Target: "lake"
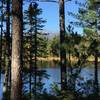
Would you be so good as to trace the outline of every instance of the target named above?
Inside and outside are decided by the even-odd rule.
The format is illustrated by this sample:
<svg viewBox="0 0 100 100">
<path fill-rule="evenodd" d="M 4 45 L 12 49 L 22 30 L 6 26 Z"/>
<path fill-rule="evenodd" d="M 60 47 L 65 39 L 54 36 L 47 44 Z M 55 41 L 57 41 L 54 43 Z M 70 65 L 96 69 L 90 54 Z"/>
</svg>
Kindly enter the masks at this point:
<svg viewBox="0 0 100 100">
<path fill-rule="evenodd" d="M 45 68 L 45 69 L 49 75 L 50 75 L 49 80 L 45 79 L 43 81 L 45 84 L 45 88 L 46 86 L 49 90 L 50 87 L 50 84 L 54 82 L 58 83 L 59 85 L 60 81 L 60 68 L 56 67 L 57 68 Z M 89 80 L 94 78 L 94 68 L 92 67 L 85 67 L 87 68 L 83 68 L 81 71 L 80 75 L 84 80 L 85 81 Z M 98 79 L 100 80 L 100 69 L 99 67 L 98 74 Z M 100 83 L 100 81 L 98 82 Z"/>
<path fill-rule="evenodd" d="M 60 68 L 58 67 L 53 67 L 49 68 L 51 67 L 45 67 L 47 68 L 42 68 L 40 69 L 45 69 L 46 70 L 48 75 L 50 75 L 49 79 L 43 79 L 44 84 L 45 83 L 44 87 L 47 88 L 48 92 L 50 89 L 50 84 L 54 82 L 56 82 L 58 85 L 60 82 Z M 87 68 L 83 68 L 81 71 L 80 76 L 83 77 L 84 81 L 91 79 L 95 78 L 94 77 L 94 68 L 92 67 L 85 67 Z M 3 83 L 4 75 L 1 76 L 0 89 L 0 100 L 1 100 L 2 96 L 2 88 L 3 90 L 2 86 L 3 88 Z M 100 80 L 100 69 L 99 67 L 98 74 L 98 79 Z M 98 82 L 100 83 L 100 81 Z"/>
</svg>

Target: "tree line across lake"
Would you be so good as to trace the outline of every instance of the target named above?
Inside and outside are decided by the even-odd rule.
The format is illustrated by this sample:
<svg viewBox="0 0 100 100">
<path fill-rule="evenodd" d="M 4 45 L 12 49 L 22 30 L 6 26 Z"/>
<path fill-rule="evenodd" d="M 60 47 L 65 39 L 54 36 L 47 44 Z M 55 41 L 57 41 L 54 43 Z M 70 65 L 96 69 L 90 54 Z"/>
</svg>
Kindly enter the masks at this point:
<svg viewBox="0 0 100 100">
<path fill-rule="evenodd" d="M 55 37 L 50 38 L 48 33 L 43 32 L 43 28 L 46 22 L 42 17 L 41 19 L 42 10 L 37 3 L 44 1 L 37 1 L 33 0 L 29 1 L 21 0 L 0 0 L 0 19 L 1 23 L 0 26 L 1 30 L 0 37 L 0 71 L 4 74 L 3 91 L 3 100 L 90 100 L 98 100 L 100 99 L 99 95 L 100 91 L 98 76 L 98 72 L 100 52 L 100 0 L 84 0 L 83 4 L 77 0 L 68 1 L 72 2 L 79 6 L 78 13 L 68 12 L 68 15 L 76 19 L 75 21 L 71 21 L 69 25 L 65 25 L 65 0 L 59 0 L 59 25 L 60 30 L 59 35 L 53 36 Z M 58 84 L 53 84 L 52 87 L 53 94 L 48 93 L 43 87 L 45 85 L 42 81 L 43 78 L 49 78 L 49 76 L 45 70 L 40 70 L 38 67 L 38 62 L 44 58 L 51 58 L 52 56 L 54 60 L 59 60 L 61 78 L 60 87 L 59 89 Z M 87 59 L 93 57 L 92 61 L 94 66 L 94 79 L 88 81 L 83 83 L 80 82 L 84 80 L 80 77 L 80 73 L 82 69 L 89 60 Z M 74 31 L 74 27 L 83 27 L 83 34 L 79 34 Z M 77 90 L 76 87 L 76 81 L 79 79 L 81 89 Z M 28 3 L 28 7 L 25 11 L 24 7 L 24 3 Z M 44 2 L 58 2 L 58 1 L 47 0 Z"/>
</svg>

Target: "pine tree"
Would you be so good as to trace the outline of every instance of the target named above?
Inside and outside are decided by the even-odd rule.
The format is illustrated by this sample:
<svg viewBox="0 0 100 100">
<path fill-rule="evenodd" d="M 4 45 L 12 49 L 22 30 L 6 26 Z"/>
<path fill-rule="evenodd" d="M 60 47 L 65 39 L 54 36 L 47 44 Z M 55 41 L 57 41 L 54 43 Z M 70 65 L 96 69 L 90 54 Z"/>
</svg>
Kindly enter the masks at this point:
<svg viewBox="0 0 100 100">
<path fill-rule="evenodd" d="M 30 71 L 29 80 L 29 85 L 30 99 L 32 98 L 31 93 L 32 95 L 32 90 L 34 91 L 35 99 L 36 99 L 37 83 L 37 71 L 38 73 L 37 64 L 37 57 L 39 57 L 43 51 L 45 47 L 45 43 L 43 42 L 44 40 L 42 35 L 44 35 L 39 31 L 41 31 L 44 25 L 42 24 L 46 21 L 44 20 L 43 19 L 39 17 L 42 13 L 42 9 L 38 8 L 38 4 L 36 3 L 30 3 L 28 10 L 26 11 L 25 12 L 26 17 L 24 18 L 28 21 L 25 22 L 27 23 L 26 26 L 29 25 L 28 34 L 26 34 L 25 39 L 27 38 L 26 43 L 27 44 L 25 48 L 27 50 L 24 52 L 27 52 L 27 56 L 26 54 L 27 60 L 25 60 L 29 62 L 29 71 L 30 69 L 29 73 Z M 32 77 L 34 77 L 34 85 L 32 85 Z M 32 74 L 33 72 L 34 74 L 34 75 Z"/>
<path fill-rule="evenodd" d="M 100 53 L 99 49 L 100 45 L 99 47 L 100 40 L 99 42 L 100 35 L 98 34 L 99 30 L 99 26 L 98 21 L 99 23 L 99 18 L 100 14 L 99 13 L 99 9 L 100 1 L 98 0 L 87 0 L 86 3 L 86 5 L 82 7 L 80 5 L 80 8 L 78 14 L 69 13 L 71 14 L 69 15 L 72 15 L 79 20 L 77 21 L 79 22 L 70 22 L 74 25 L 81 26 L 84 28 L 84 32 L 87 39 L 88 37 L 89 44 L 88 49 L 87 51 L 88 55 L 93 55 L 95 57 L 94 70 L 94 85 L 95 93 L 98 97 L 98 57 Z"/>
<path fill-rule="evenodd" d="M 97 97 L 99 95 L 99 91 L 98 76 L 98 58 L 100 53 L 99 49 L 100 47 L 99 43 L 100 45 L 100 40 L 99 42 L 100 36 L 98 32 L 98 23 L 100 14 L 99 11 L 100 1 L 98 0 L 90 0 L 88 1 L 89 9 L 90 10 L 92 10 L 90 11 L 95 13 L 94 20 L 95 21 L 90 21 L 93 23 L 89 23 L 92 25 L 90 26 L 94 26 L 94 31 L 92 31 L 96 34 L 95 35 L 92 39 L 93 39 L 91 45 L 90 46 L 90 50 L 93 49 L 93 51 L 92 52 L 95 58 L 95 61 L 94 66 L 95 64 L 94 69 L 94 80 L 95 94 Z"/>
</svg>

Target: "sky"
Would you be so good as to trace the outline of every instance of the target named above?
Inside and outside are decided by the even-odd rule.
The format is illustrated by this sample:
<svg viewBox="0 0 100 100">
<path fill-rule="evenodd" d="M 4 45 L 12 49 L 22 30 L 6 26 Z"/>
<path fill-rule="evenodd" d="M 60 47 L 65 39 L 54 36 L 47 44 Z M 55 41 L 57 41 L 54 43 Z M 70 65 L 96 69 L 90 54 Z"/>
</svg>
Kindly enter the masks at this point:
<svg viewBox="0 0 100 100">
<path fill-rule="evenodd" d="M 59 33 L 59 4 L 58 3 L 46 2 L 38 2 L 39 6 L 39 9 L 40 7 L 43 11 L 42 15 L 40 16 L 48 22 L 45 23 L 45 27 L 43 28 L 45 32 L 52 33 L 50 34 L 55 34 Z M 68 11 L 76 13 L 78 11 L 78 7 L 80 7 L 74 3 L 76 2 L 74 2 L 75 0 L 71 0 L 73 1 L 69 1 L 65 3 L 65 26 L 66 28 L 69 24 L 69 22 L 75 20 L 73 17 L 69 16 L 68 15 L 67 13 Z M 82 30 L 83 32 L 82 28 L 78 27 L 75 27 L 74 30 L 78 32 L 80 34 L 82 34 Z M 24 9 L 28 9 L 29 3 L 31 2 L 25 2 L 24 5 Z M 78 0 L 76 1 L 81 1 L 81 2 L 85 0 Z"/>
<path fill-rule="evenodd" d="M 39 6 L 39 9 L 40 7 L 43 11 L 42 15 L 40 16 L 48 22 L 45 23 L 45 27 L 43 28 L 45 33 L 46 32 L 53 34 L 57 34 L 58 33 L 59 35 L 59 4 L 58 3 L 46 2 L 38 2 Z M 68 10 L 69 12 L 73 12 L 76 13 L 78 11 L 78 7 L 80 7 L 76 4 L 75 3 L 76 0 L 72 0 L 65 3 L 65 27 L 67 27 L 68 26 L 70 21 L 75 21 L 75 20 L 72 16 L 68 16 L 68 12 L 67 14 Z M 76 31 L 80 34 L 84 33 L 83 32 L 83 29 L 80 27 L 75 27 L 74 29 L 75 33 Z M 28 9 L 29 3 L 31 2 L 24 2 L 24 9 Z M 76 1 L 82 2 L 86 1 L 84 0 L 78 0 Z"/>
<path fill-rule="evenodd" d="M 45 31 L 53 33 L 59 33 L 59 4 L 57 3 L 52 3 L 48 2 L 50 3 L 45 3 L 41 2 L 40 4 L 39 2 L 39 7 L 43 9 L 43 14 L 41 15 L 44 19 L 48 20 L 47 21 L 44 28 Z M 68 26 L 70 21 L 75 20 L 72 16 L 68 16 L 68 13 L 66 12 L 70 11 L 76 13 L 78 11 L 78 7 L 80 7 L 73 2 L 74 1 L 68 1 L 70 2 L 66 2 L 65 5 L 65 27 L 67 27 Z M 74 30 L 81 34 L 83 30 L 81 29 L 83 28 L 77 27 L 76 26 Z"/>
<path fill-rule="evenodd" d="M 42 8 L 43 12 L 41 16 L 41 17 L 47 21 L 45 24 L 44 31 L 52 34 L 56 34 L 59 33 L 59 4 L 58 3 L 46 2 L 38 2 L 39 4 L 39 8 Z M 72 16 L 68 16 L 68 12 L 67 14 L 68 10 L 69 12 L 73 12 L 76 13 L 78 11 L 78 7 L 80 7 L 74 3 L 76 2 L 74 2 L 75 0 L 72 0 L 73 1 L 69 1 L 65 3 L 65 27 L 67 27 L 68 26 L 70 21 L 75 21 L 75 20 Z M 75 26 L 74 31 L 76 31 L 80 34 L 82 34 L 83 31 L 81 27 L 76 27 Z M 26 9 L 28 7 L 28 3 L 27 6 L 25 4 Z M 82 0 L 81 1 L 81 3 L 83 1 L 84 3 L 84 0 Z M 80 1 L 81 0 L 79 0 L 76 1 Z"/>
</svg>

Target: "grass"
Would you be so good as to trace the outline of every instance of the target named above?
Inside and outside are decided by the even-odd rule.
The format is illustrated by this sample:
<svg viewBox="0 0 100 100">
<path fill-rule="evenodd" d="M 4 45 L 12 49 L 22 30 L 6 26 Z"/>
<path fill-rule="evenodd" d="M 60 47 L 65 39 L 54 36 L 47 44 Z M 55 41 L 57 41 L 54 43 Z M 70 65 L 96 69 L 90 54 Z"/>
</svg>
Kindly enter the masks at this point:
<svg viewBox="0 0 100 100">
<path fill-rule="evenodd" d="M 50 56 L 46 57 L 38 57 L 37 59 L 40 61 L 51 61 L 55 60 L 56 61 L 60 61 L 60 57 L 53 56 Z M 87 59 L 87 61 L 92 62 L 95 60 L 94 56 L 89 56 Z M 71 56 L 71 62 L 76 62 L 78 60 L 77 57 L 75 57 Z M 100 56 L 98 59 L 99 63 L 100 61 Z"/>
</svg>

